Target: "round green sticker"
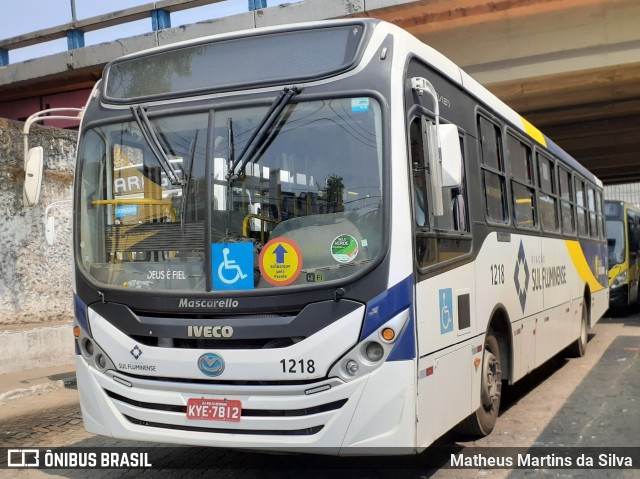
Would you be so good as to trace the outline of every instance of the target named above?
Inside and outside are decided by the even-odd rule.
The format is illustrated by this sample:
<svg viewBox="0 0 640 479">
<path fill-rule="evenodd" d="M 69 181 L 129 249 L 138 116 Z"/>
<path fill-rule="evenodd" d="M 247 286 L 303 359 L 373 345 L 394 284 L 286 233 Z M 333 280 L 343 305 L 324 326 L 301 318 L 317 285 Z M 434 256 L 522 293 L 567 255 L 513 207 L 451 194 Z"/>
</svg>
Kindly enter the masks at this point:
<svg viewBox="0 0 640 479">
<path fill-rule="evenodd" d="M 344 234 L 338 236 L 332 241 L 331 248 L 331 254 L 335 260 L 341 263 L 348 263 L 354 260 L 357 255 L 359 250 L 357 241 L 353 236 Z"/>
</svg>

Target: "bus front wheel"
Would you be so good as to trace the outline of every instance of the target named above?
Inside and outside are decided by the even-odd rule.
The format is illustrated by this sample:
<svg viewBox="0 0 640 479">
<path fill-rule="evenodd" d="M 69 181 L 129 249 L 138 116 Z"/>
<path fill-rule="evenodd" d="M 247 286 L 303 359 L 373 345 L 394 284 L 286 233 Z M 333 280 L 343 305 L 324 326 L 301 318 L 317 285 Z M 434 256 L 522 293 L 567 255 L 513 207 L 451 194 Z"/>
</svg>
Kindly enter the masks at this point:
<svg viewBox="0 0 640 479">
<path fill-rule="evenodd" d="M 476 436 L 485 436 L 491 433 L 495 425 L 499 411 L 502 389 L 502 372 L 500 352 L 496 338 L 491 330 L 485 336 L 484 351 L 482 362 L 481 393 L 481 406 L 470 416 L 466 419 L 456 428 L 458 432 Z"/>
</svg>

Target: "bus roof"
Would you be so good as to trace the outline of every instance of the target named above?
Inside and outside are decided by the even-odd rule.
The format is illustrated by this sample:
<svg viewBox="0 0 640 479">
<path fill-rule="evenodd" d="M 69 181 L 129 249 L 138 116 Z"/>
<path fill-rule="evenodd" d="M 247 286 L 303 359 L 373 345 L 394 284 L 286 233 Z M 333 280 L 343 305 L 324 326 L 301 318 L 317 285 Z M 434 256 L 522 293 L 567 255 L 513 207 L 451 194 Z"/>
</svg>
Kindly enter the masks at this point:
<svg viewBox="0 0 640 479">
<path fill-rule="evenodd" d="M 380 29 L 383 35 L 389 33 L 403 40 L 400 44 L 405 43 L 408 49 L 420 55 L 424 61 L 456 83 L 484 104 L 488 108 L 508 121 L 523 134 L 535 141 L 588 180 L 602 188 L 602 182 L 591 172 L 559 146 L 468 74 L 461 68 L 445 56 L 396 25 L 377 19 L 356 19 L 327 20 L 257 28 L 203 37 L 170 44 L 145 50 L 121 57 L 109 63 L 105 68 L 105 92 L 108 88 L 108 72 L 116 65 L 158 54 L 171 52 L 195 46 L 211 44 L 256 36 L 306 30 L 355 25 L 363 25 L 368 32 L 363 35 L 364 40 L 370 39 L 372 31 Z"/>
</svg>

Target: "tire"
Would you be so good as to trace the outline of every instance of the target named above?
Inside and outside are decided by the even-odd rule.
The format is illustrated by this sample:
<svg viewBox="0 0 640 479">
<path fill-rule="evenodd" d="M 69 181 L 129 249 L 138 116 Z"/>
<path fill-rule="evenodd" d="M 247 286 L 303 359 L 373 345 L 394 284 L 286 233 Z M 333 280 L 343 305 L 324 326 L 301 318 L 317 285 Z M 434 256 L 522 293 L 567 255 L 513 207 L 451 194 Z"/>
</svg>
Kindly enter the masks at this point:
<svg viewBox="0 0 640 479">
<path fill-rule="evenodd" d="M 576 358 L 581 357 L 585 355 L 588 338 L 588 311 L 585 298 L 583 302 L 581 318 L 580 334 L 573 344 L 569 345 L 568 351 L 569 355 Z"/>
<path fill-rule="evenodd" d="M 481 404 L 477 411 L 467 418 L 456 427 L 456 431 L 460 433 L 476 436 L 485 436 L 491 433 L 495 425 L 498 416 L 502 391 L 501 359 L 497 341 L 492 331 L 489 331 L 485 338 L 482 365 L 481 392 L 480 390 Z"/>
</svg>

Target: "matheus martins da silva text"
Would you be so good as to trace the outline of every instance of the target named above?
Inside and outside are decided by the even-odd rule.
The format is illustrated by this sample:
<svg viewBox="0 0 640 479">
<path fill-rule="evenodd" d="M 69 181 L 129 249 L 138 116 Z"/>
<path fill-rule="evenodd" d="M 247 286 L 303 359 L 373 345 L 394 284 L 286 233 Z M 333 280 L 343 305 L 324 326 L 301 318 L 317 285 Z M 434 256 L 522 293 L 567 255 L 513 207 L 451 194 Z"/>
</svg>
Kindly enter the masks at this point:
<svg viewBox="0 0 640 479">
<path fill-rule="evenodd" d="M 632 457 L 619 455 L 612 453 L 590 455 L 584 454 L 580 454 L 576 457 L 572 457 L 556 455 L 552 453 L 543 455 L 527 454 L 517 454 L 517 456 L 488 456 L 480 454 L 476 454 L 467 456 L 463 454 L 451 454 L 450 467 L 477 467 L 484 468 L 499 467 L 546 468 L 587 467 L 610 467 L 614 468 L 627 467 L 633 467 Z"/>
</svg>

